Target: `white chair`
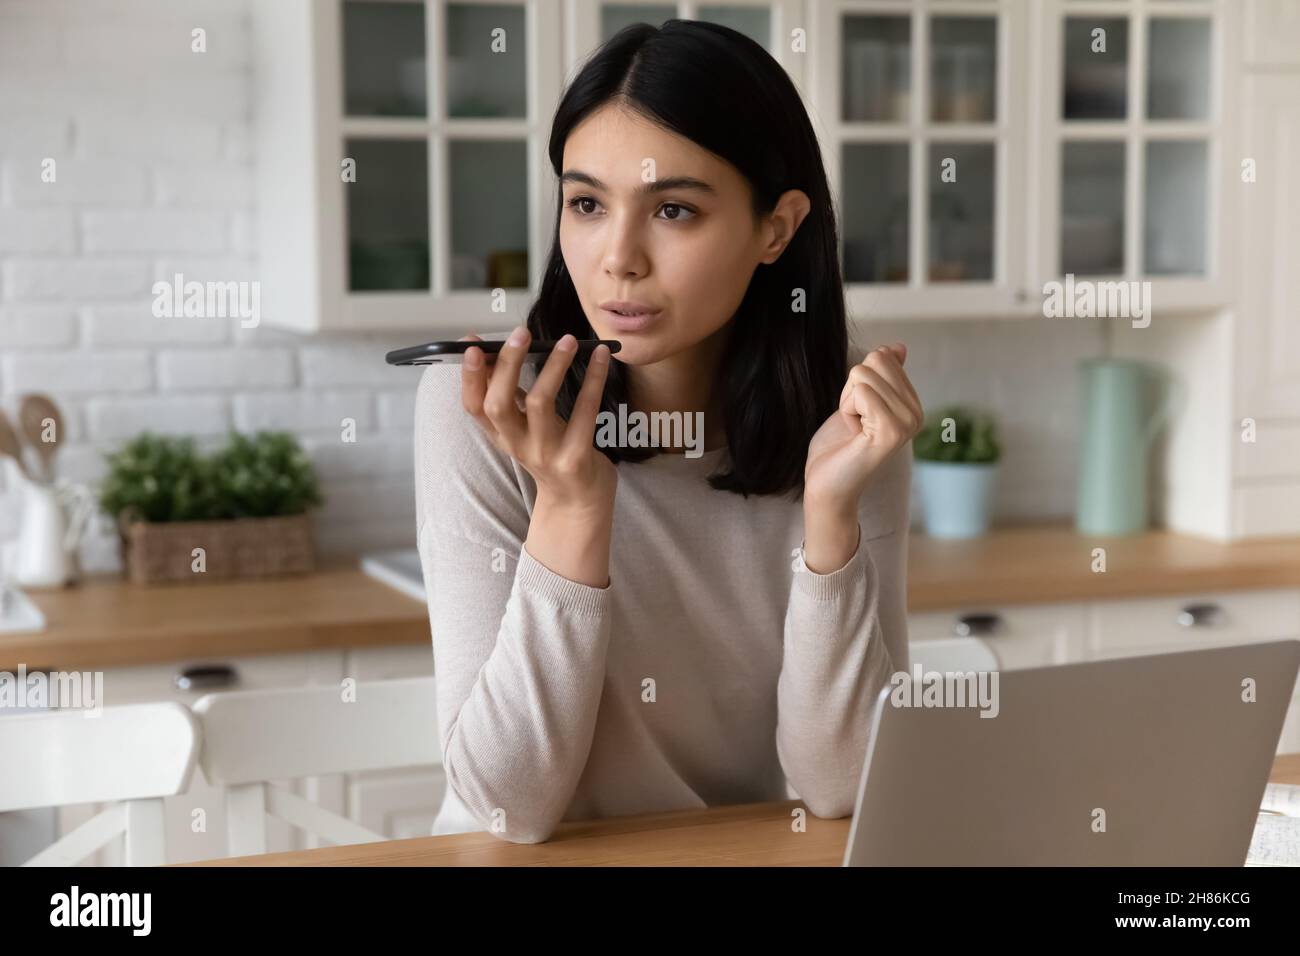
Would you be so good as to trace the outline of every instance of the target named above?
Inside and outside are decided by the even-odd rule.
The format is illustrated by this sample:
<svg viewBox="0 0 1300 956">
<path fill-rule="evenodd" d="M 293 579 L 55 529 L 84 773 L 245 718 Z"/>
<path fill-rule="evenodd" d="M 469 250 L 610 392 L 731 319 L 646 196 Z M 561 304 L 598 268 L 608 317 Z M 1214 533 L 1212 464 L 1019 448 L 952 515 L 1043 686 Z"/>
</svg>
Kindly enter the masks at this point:
<svg viewBox="0 0 1300 956">
<path fill-rule="evenodd" d="M 913 669 L 919 661 L 923 671 L 950 672 L 991 671 L 1001 670 L 1001 664 L 997 654 L 987 641 L 975 637 L 954 637 L 933 640 L 917 641 L 909 644 L 909 654 Z"/>
<path fill-rule="evenodd" d="M 208 783 L 226 788 L 227 848 L 231 857 L 267 853 L 266 821 L 268 814 L 335 844 L 378 842 L 388 838 L 270 782 L 283 779 L 441 764 L 434 677 L 357 683 L 354 701 L 344 701 L 342 690 L 333 686 L 221 692 L 205 695 L 192 708 L 202 727 L 203 741 L 200 764 Z"/>
<path fill-rule="evenodd" d="M 166 860 L 163 798 L 187 791 L 199 748 L 198 726 L 188 709 L 175 701 L 105 707 L 95 717 L 82 710 L 51 711 L 5 717 L 0 724 L 0 812 L 111 801 L 112 805 L 28 860 L 24 866 L 69 866 L 80 862 L 119 835 L 124 836 L 126 866 L 162 865 Z"/>
</svg>

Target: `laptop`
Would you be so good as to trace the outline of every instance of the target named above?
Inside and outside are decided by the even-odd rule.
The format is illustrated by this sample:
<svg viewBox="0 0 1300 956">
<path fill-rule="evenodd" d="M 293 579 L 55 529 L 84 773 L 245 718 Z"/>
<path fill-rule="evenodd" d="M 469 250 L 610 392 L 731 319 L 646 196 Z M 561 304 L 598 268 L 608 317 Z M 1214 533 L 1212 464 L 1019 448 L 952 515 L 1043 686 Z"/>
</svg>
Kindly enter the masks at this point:
<svg viewBox="0 0 1300 956">
<path fill-rule="evenodd" d="M 987 683 L 997 707 L 978 705 L 972 682 L 964 706 L 923 706 L 928 682 L 931 702 L 957 703 L 957 681 L 915 681 L 903 688 L 886 687 L 878 698 L 843 865 L 1242 866 L 1245 860 L 1300 665 L 1300 639 L 1002 672 Z"/>
</svg>

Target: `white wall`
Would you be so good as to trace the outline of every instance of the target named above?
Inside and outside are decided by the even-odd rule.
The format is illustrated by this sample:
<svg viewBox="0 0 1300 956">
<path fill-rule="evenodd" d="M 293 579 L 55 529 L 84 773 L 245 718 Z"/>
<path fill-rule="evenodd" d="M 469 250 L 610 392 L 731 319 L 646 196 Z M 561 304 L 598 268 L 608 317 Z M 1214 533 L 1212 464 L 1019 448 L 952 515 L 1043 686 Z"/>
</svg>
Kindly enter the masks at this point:
<svg viewBox="0 0 1300 956">
<path fill-rule="evenodd" d="M 151 284 L 181 271 L 187 278 L 256 279 L 251 111 L 257 96 L 251 72 L 247 0 L 0 0 L 0 395 L 11 412 L 24 390 L 46 390 L 61 404 L 70 420 L 60 466 L 66 476 L 93 481 L 103 473 L 102 453 L 145 428 L 217 439 L 227 429 L 286 428 L 299 434 L 318 466 L 328 500 L 318 521 L 322 550 L 335 552 L 414 544 L 410 431 L 416 370 L 387 368 L 382 353 L 420 336 L 398 335 L 300 337 L 268 328 L 240 330 L 237 320 L 155 319 L 150 314 Z M 1002 416 L 1005 453 L 998 517 L 1068 516 L 1074 504 L 1076 360 L 1099 353 L 1103 334 L 1094 319 L 1057 322 L 961 322 L 867 328 L 868 345 L 903 339 L 910 345 L 909 368 L 928 409 L 954 399 L 982 403 Z M 0 541 L 16 535 L 17 505 L 12 478 L 0 479 Z M 86 554 L 89 567 L 113 567 L 116 553 L 107 535 Z M 357 420 L 357 444 L 340 442 L 341 419 Z M 190 52 L 190 30 L 207 30 L 207 53 Z M 41 183 L 41 159 L 57 160 L 57 183 Z"/>
</svg>

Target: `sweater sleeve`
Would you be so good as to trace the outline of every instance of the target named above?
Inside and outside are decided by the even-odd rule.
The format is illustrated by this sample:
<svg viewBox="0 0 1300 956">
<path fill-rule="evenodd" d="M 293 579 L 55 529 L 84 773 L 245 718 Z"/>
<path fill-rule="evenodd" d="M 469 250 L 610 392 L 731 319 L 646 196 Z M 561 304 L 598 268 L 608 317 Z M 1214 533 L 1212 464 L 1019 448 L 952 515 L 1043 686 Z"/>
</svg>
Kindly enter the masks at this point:
<svg viewBox="0 0 1300 956">
<path fill-rule="evenodd" d="M 856 552 L 842 568 L 821 575 L 802 566 L 794 572 L 784 625 L 784 651 L 778 685 L 777 752 L 789 785 L 815 816 L 829 818 L 851 816 L 869 739 L 870 723 L 877 696 L 895 671 L 907 669 L 906 572 L 912 451 L 910 443 L 897 450 L 879 469 L 859 508 L 860 539 Z"/>
<path fill-rule="evenodd" d="M 511 842 L 532 843 L 548 840 L 566 811 L 588 758 L 602 690 L 610 628 L 610 588 L 595 588 L 561 577 L 533 558 L 524 547 L 535 489 L 531 479 L 510 457 L 496 449 L 461 406 L 458 368 L 429 366 L 419 384 L 415 417 L 415 459 L 417 534 L 431 625 L 440 741 L 447 784 L 483 828 Z"/>
</svg>

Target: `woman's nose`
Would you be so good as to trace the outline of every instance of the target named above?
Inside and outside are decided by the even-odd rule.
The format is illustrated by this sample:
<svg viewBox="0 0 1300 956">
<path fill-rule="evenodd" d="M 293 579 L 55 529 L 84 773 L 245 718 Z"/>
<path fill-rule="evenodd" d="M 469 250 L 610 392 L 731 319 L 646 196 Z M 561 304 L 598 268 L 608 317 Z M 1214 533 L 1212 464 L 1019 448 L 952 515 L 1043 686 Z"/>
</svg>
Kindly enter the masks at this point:
<svg viewBox="0 0 1300 956">
<path fill-rule="evenodd" d="M 639 227 L 624 220 L 611 222 L 602 266 L 613 276 L 636 275 L 644 274 L 646 267 L 646 258 Z"/>
</svg>

